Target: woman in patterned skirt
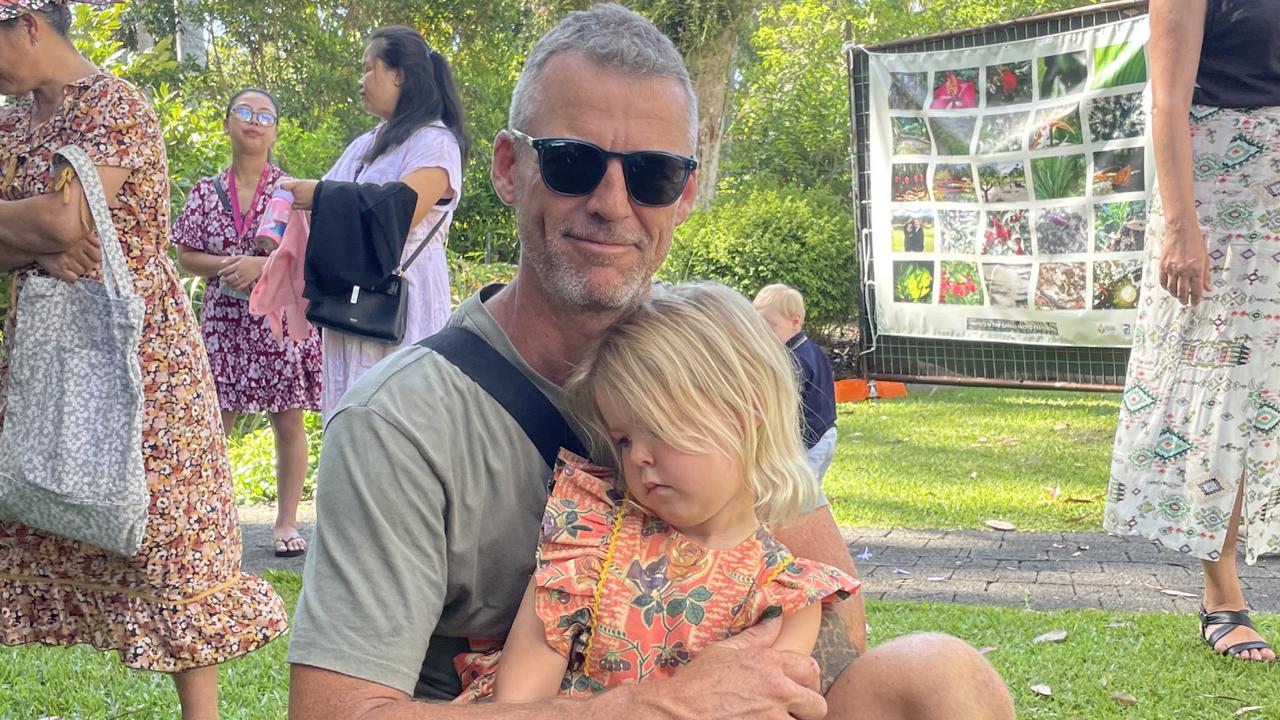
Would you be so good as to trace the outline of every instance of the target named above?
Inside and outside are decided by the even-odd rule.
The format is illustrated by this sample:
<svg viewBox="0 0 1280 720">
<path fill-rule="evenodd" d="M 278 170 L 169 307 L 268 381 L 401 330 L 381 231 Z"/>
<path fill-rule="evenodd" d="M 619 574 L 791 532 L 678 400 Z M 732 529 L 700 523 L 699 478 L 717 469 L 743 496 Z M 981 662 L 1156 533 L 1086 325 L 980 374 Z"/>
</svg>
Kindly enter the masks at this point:
<svg viewBox="0 0 1280 720">
<path fill-rule="evenodd" d="M 1146 264 L 1134 342 L 1115 445 L 1105 524 L 1109 531 L 1143 536 L 1201 560 L 1206 582 L 1200 616 L 1201 636 L 1216 652 L 1254 661 L 1273 661 L 1276 655 L 1257 633 L 1248 615 L 1236 565 L 1236 543 L 1243 527 L 1246 563 L 1280 549 L 1280 431 L 1280 365 L 1276 362 L 1280 331 L 1280 26 L 1280 4 L 1272 0 L 1152 0 L 1150 45 L 1154 143 L 1159 188 L 1151 207 Z"/>
<path fill-rule="evenodd" d="M 217 664 L 258 649 L 287 629 L 283 602 L 266 582 L 241 572 L 241 541 L 213 379 L 195 320 L 167 253 L 169 197 L 164 143 L 155 115 L 138 89 L 92 65 L 77 53 L 67 36 L 70 16 L 64 0 L 0 0 L 0 93 L 19 97 L 17 103 L 0 110 L 0 270 L 11 271 L 16 287 L 34 272 L 69 280 L 100 276 L 100 250 L 81 224 L 82 193 L 74 180 L 69 193 L 55 192 L 54 151 L 67 144 L 81 147 L 98 167 L 136 293 L 144 299 L 145 315 L 138 357 L 144 392 L 142 438 L 144 465 L 151 498 L 146 535 L 137 556 L 128 557 L 11 522 L 0 524 L 0 644 L 84 644 L 116 652 L 127 667 L 170 673 L 175 680 L 184 720 L 217 718 Z M 0 365 L 0 399 L 8 388 L 7 357 Z M 15 320 L 11 304 L 4 335 L 10 338 Z"/>
<path fill-rule="evenodd" d="M 239 413 L 268 413 L 274 434 L 277 460 L 277 515 L 273 533 L 275 556 L 292 558 L 305 552 L 306 542 L 297 529 L 296 515 L 308 463 L 308 440 L 304 426 L 303 409 L 319 410 L 321 396 L 321 356 L 319 332 L 312 327 L 305 341 L 276 340 L 265 317 L 250 315 L 246 296 L 261 276 L 267 253 L 255 243 L 256 227 L 284 173 L 268 160 L 277 137 L 278 106 L 269 92 L 250 88 L 236 93 L 228 104 L 223 124 L 232 148 L 231 167 L 217 176 L 202 179 L 193 187 L 172 232 L 181 268 L 207 279 L 202 309 L 202 327 L 215 382 L 224 427 L 229 434 Z"/>
</svg>

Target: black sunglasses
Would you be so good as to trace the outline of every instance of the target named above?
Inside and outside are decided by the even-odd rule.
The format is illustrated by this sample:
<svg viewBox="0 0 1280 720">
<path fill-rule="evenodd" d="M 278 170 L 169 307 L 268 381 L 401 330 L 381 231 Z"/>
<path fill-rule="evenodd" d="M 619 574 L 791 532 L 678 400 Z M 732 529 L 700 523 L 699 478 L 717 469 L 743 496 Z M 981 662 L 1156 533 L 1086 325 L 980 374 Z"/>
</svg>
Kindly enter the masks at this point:
<svg viewBox="0 0 1280 720">
<path fill-rule="evenodd" d="M 545 185 L 556 194 L 574 197 L 584 196 L 595 190 L 607 172 L 609 158 L 618 158 L 622 165 L 625 182 L 630 198 L 638 204 L 653 207 L 669 206 L 679 198 L 697 162 L 691 158 L 661 151 L 642 151 L 623 153 L 609 151 L 589 142 L 565 138 L 533 138 L 517 130 L 508 129 L 513 136 L 531 145 L 538 155 L 541 176 Z"/>
<path fill-rule="evenodd" d="M 263 127 L 271 127 L 275 126 L 277 119 L 276 115 L 265 111 L 255 112 L 251 108 L 242 105 L 232 109 L 231 113 L 242 122 L 247 124 L 256 121 L 257 124 Z"/>
</svg>

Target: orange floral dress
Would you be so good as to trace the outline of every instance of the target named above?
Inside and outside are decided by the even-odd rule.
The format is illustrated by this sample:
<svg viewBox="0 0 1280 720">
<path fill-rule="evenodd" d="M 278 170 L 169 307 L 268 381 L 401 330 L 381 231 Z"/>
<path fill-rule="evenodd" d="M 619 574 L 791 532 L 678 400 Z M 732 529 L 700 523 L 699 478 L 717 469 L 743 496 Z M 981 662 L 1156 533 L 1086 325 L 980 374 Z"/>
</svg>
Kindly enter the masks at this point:
<svg viewBox="0 0 1280 720">
<path fill-rule="evenodd" d="M 611 472 L 562 449 L 555 472 L 555 485 L 546 507 L 534 579 L 537 616 L 544 622 L 547 643 L 570 661 L 560 688 L 561 696 L 584 696 L 623 684 L 669 676 L 709 644 L 730 637 L 765 619 L 788 614 L 815 603 L 842 600 L 859 589 L 859 581 L 829 565 L 796 558 L 762 526 L 736 547 L 724 550 L 708 549 L 687 538 L 615 488 Z M 491 696 L 501 650 L 482 651 L 493 641 L 471 640 L 478 652 L 462 654 L 455 661 L 464 689 L 459 702 L 475 702 Z"/>
<path fill-rule="evenodd" d="M 0 645 L 88 643 L 102 650 L 117 650 L 124 665 L 138 669 L 173 672 L 219 663 L 259 648 L 288 629 L 282 600 L 264 580 L 241 573 L 241 538 L 214 384 L 200 332 L 168 254 L 169 192 L 164 141 L 156 117 L 136 87 L 100 71 L 66 87 L 64 105 L 48 121 L 33 127 L 31 96 L 0 110 L 0 199 L 17 200 L 51 192 L 56 178 L 51 166 L 52 152 L 69 143 L 83 148 L 95 164 L 130 170 L 111 212 L 136 292 L 144 298 L 145 313 L 139 360 L 144 389 L 143 456 L 151 499 L 146 536 L 136 557 L 126 557 L 12 522 L 0 522 Z M 0 407 L 8 392 L 7 349 L 0 345 Z M 14 272 L 15 293 L 35 267 Z M 11 301 L 4 335 L 12 337 L 14 305 Z"/>
</svg>

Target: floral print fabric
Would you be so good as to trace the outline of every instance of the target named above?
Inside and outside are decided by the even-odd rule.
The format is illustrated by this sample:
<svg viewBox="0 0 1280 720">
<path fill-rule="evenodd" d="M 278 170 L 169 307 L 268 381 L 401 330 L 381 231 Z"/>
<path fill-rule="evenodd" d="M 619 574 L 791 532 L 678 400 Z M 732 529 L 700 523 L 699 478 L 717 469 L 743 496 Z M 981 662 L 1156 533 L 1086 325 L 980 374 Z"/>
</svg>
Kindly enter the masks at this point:
<svg viewBox="0 0 1280 720">
<path fill-rule="evenodd" d="M 1197 307 L 1185 307 L 1159 285 L 1159 260 L 1165 234 L 1164 212 L 1158 192 L 1153 194 L 1141 301 L 1116 438 L 1104 525 L 1113 532 L 1143 536 L 1200 559 L 1218 560 L 1240 483 L 1244 483 L 1241 535 L 1247 536 L 1246 561 L 1252 565 L 1260 554 L 1280 551 L 1280 471 L 1277 467 L 1280 417 L 1280 196 L 1280 108 L 1240 110 L 1194 106 L 1192 112 L 1194 187 L 1200 228 L 1209 251 L 1211 290 Z"/>
<path fill-rule="evenodd" d="M 53 151 L 69 143 L 83 148 L 95 164 L 132 170 L 111 209 L 135 292 L 144 298 L 145 312 L 139 362 L 143 383 L 143 448 L 147 484 L 151 495 L 147 531 L 138 555 L 129 558 L 10 522 L 0 522 L 0 644 L 89 644 L 102 650 L 116 650 L 125 666 L 169 673 L 222 662 L 263 646 L 288 627 L 282 601 L 265 581 L 240 573 L 241 539 L 214 386 L 192 311 L 167 254 L 169 198 L 164 145 L 156 117 L 137 88 L 106 73 L 96 73 L 66 87 L 65 105 L 43 124 L 33 125 L 31 95 L 0 111 L 0 158 L 10 159 L 0 175 L 0 194 L 11 201 L 51 192 L 54 181 L 50 163 Z M 0 362 L 0 399 L 8 382 L 6 358 Z M 19 287 L 34 268 L 15 272 L 13 282 Z M 11 337 L 14 318 L 11 304 L 5 335 Z"/>
<path fill-rule="evenodd" d="M 732 636 L 762 620 L 791 613 L 814 603 L 841 600 L 858 589 L 860 582 L 829 565 L 797 559 L 763 527 L 733 549 L 717 550 L 701 547 L 615 490 L 609 471 L 562 450 L 555 472 L 555 486 L 546 508 L 534 579 L 537 615 L 544 623 L 548 645 L 570 660 L 560 695 L 583 696 L 622 684 L 669 676 L 710 643 Z M 457 662 L 465 688 L 461 701 L 473 701 L 490 695 L 499 652 L 461 655 Z"/>
<path fill-rule="evenodd" d="M 267 317 L 249 314 L 248 301 L 219 292 L 220 278 L 207 279 L 202 305 L 202 329 L 221 409 L 241 413 L 262 412 L 275 413 L 298 408 L 319 410 L 321 400 L 321 344 L 319 331 L 312 327 L 308 338 L 301 342 L 285 340 L 283 345 L 272 335 Z M 230 256 L 266 256 L 254 241 L 258 222 L 283 174 L 279 167 L 269 166 L 260 192 L 246 211 L 243 233 L 237 234 L 234 219 L 222 204 L 214 185 L 214 178 L 204 178 L 193 187 L 173 229 L 173 242 L 208 254 Z M 220 176 L 229 192 L 228 172 Z"/>
</svg>

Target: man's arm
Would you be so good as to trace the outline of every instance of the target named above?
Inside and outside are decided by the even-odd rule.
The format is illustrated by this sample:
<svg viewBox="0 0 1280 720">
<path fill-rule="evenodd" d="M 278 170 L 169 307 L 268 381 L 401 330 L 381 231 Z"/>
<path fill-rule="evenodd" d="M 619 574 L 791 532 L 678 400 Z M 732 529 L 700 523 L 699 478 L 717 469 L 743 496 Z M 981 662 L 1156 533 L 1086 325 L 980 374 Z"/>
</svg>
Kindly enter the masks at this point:
<svg viewBox="0 0 1280 720">
<path fill-rule="evenodd" d="M 521 704 L 493 704 L 465 705 L 416 703 L 405 693 L 327 670 L 294 664 L 291 673 L 290 720 L 514 720 L 562 720 L 567 717 L 587 716 L 644 720 L 736 720 L 740 718 L 819 720 L 828 712 L 825 701 L 815 690 L 819 675 L 812 657 L 768 649 L 778 636 L 781 623 L 775 619 L 756 626 L 728 640 L 709 647 L 673 677 L 637 685 L 625 685 L 583 700 L 553 699 Z"/>
</svg>

